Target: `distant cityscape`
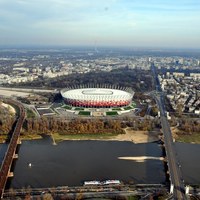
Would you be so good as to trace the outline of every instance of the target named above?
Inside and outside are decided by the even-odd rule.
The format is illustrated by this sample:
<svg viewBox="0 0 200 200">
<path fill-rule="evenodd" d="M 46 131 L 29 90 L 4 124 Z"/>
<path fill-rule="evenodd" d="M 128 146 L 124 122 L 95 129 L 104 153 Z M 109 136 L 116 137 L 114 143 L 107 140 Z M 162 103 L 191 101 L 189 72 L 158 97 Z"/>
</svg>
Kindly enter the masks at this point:
<svg viewBox="0 0 200 200">
<path fill-rule="evenodd" d="M 177 56 L 162 56 L 162 54 L 158 56 L 138 55 L 134 55 L 135 52 L 128 52 L 128 56 L 123 52 L 121 56 L 120 53 L 113 55 L 112 51 L 100 53 L 85 50 L 84 54 L 82 51 L 73 53 L 68 50 L 60 51 L 54 51 L 50 49 L 49 51 L 39 52 L 41 51 L 14 50 L 10 51 L 3 51 L 0 56 L 0 84 L 9 84 L 31 82 L 35 80 L 54 78 L 68 75 L 73 74 L 84 74 L 95 71 L 93 72 L 103 71 L 108 72 L 114 69 L 123 68 L 147 70 L 150 70 L 151 64 L 152 62 L 156 66 L 158 70 L 171 71 L 191 71 L 192 75 L 190 76 L 196 78 L 200 76 L 192 72 L 200 72 L 200 58 Z"/>
</svg>

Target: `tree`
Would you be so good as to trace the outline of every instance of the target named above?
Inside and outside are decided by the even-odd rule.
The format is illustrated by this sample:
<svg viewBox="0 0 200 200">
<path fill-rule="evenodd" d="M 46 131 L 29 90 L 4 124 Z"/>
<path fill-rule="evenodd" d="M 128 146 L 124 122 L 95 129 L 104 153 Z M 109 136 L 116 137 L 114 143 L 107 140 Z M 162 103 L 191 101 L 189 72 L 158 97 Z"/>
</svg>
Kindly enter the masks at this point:
<svg viewBox="0 0 200 200">
<path fill-rule="evenodd" d="M 42 199 L 45 200 L 54 200 L 51 194 L 50 193 L 46 193 L 44 194 Z"/>
<path fill-rule="evenodd" d="M 181 117 L 183 112 L 184 105 L 180 103 L 178 103 L 177 108 L 178 115 Z"/>
</svg>

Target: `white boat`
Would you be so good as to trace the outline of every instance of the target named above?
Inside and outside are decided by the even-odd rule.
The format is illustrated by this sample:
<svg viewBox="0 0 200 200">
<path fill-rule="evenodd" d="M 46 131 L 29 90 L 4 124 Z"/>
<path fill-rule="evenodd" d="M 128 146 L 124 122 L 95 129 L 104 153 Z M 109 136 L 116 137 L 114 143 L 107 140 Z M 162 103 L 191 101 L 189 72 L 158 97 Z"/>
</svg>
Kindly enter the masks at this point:
<svg viewBox="0 0 200 200">
<path fill-rule="evenodd" d="M 101 182 L 99 181 L 84 181 L 84 184 L 85 186 L 90 185 L 101 185 Z"/>
<path fill-rule="evenodd" d="M 102 185 L 116 184 L 120 184 L 122 183 L 118 180 L 107 180 L 103 182 L 102 181 Z"/>
</svg>

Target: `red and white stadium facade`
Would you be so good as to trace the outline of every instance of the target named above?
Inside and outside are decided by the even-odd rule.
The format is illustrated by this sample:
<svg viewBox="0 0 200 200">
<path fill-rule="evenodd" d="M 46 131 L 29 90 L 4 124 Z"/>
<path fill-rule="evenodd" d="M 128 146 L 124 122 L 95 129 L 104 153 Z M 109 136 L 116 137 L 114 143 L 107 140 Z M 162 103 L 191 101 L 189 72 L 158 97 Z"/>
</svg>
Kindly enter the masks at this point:
<svg viewBox="0 0 200 200">
<path fill-rule="evenodd" d="M 61 90 L 61 94 L 66 104 L 69 105 L 77 107 L 92 107 L 96 108 L 111 107 L 120 107 L 129 105 L 132 101 L 132 96 L 133 98 L 134 92 L 129 88 L 124 88 L 124 90 L 120 89 L 104 88 L 98 88 L 92 87 L 94 88 L 82 88 L 70 89 L 68 88 Z"/>
</svg>

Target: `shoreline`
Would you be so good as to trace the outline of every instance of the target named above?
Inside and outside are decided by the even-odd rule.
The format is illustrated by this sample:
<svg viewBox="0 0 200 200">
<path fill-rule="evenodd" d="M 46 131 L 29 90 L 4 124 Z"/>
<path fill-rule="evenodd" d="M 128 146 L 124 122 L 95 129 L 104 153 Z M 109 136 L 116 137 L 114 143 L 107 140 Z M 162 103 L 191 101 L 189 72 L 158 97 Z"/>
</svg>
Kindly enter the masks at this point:
<svg viewBox="0 0 200 200">
<path fill-rule="evenodd" d="M 46 136 L 51 137 L 51 140 L 52 138 L 54 144 L 56 144 L 63 141 L 79 141 L 83 140 L 100 141 L 121 141 L 131 142 L 135 144 L 145 143 L 158 142 L 161 138 L 161 132 L 159 131 L 134 131 L 129 127 L 124 129 L 125 134 L 114 134 L 110 133 L 100 134 L 62 134 L 58 133 L 40 134 L 32 134 L 24 135 L 20 136 L 20 140 L 37 140 L 42 139 Z M 176 136 L 173 132 L 173 138 L 174 138 L 176 142 L 192 144 L 200 144 L 197 140 L 197 142 L 193 142 L 192 137 L 190 142 L 184 141 L 180 135 L 177 139 L 177 135 Z M 6 134 L 5 139 L 1 138 L 0 144 L 4 144 L 7 137 L 7 135 Z"/>
<path fill-rule="evenodd" d="M 1 105 L 9 110 L 11 114 L 15 115 L 16 113 L 16 111 L 14 107 L 9 104 L 3 103 L 2 101 Z"/>
<path fill-rule="evenodd" d="M 151 134 L 147 131 L 135 131 L 130 129 L 132 128 L 124 128 L 125 134 L 121 134 L 115 135 L 117 134 L 104 134 L 106 135 L 100 134 L 101 135 L 96 134 L 86 135 L 88 134 L 76 135 L 65 135 L 61 140 L 59 136 L 59 134 L 52 134 L 50 135 L 56 143 L 67 140 L 77 141 L 84 140 L 109 141 L 121 141 L 131 142 L 135 144 L 144 143 L 148 143 L 155 142 L 159 141 L 159 132 L 151 133 Z"/>
<path fill-rule="evenodd" d="M 123 134 L 114 134 L 110 133 L 100 134 L 71 134 L 67 135 L 56 133 L 48 134 L 46 135 L 52 138 L 54 144 L 64 141 L 69 140 L 74 141 L 87 140 L 106 141 L 127 141 L 135 143 L 133 144 L 146 143 L 156 142 L 160 140 L 159 136 L 160 132 L 158 131 L 153 132 L 143 131 L 135 131 L 130 129 L 132 128 L 126 128 L 124 129 L 125 133 Z M 42 135 L 36 134 L 32 134 L 34 135 L 28 134 L 30 135 L 20 137 L 21 140 L 32 140 L 41 139 L 43 138 Z"/>
</svg>

